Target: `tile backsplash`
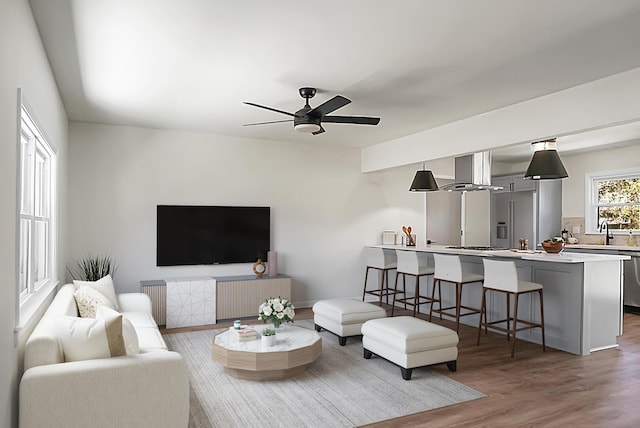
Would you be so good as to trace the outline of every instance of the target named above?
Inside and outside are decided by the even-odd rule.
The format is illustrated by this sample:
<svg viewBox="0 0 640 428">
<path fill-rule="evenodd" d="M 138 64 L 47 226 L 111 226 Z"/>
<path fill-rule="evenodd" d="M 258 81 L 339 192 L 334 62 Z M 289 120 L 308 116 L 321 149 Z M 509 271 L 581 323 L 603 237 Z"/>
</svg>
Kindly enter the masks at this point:
<svg viewBox="0 0 640 428">
<path fill-rule="evenodd" d="M 562 217 L 562 227 L 569 231 L 570 235 L 578 239 L 578 243 L 583 244 L 605 244 L 605 238 L 604 233 L 600 234 L 585 234 L 585 217 Z M 612 245 L 625 246 L 627 243 L 628 235 L 614 235 L 614 239 L 609 243 Z M 640 236 L 637 236 L 638 232 L 634 230 L 634 236 L 636 236 L 636 241 L 640 243 Z"/>
</svg>

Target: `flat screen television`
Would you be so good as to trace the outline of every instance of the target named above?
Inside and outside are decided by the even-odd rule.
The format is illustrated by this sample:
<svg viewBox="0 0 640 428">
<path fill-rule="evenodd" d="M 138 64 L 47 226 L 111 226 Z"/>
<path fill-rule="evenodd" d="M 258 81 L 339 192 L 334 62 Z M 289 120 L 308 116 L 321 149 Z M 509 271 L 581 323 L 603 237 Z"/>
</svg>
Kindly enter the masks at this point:
<svg viewBox="0 0 640 428">
<path fill-rule="evenodd" d="M 157 252 L 156 256 L 157 266 L 200 265 L 254 262 L 259 258 L 266 262 L 270 244 L 270 207 L 209 206 L 157 205 Z"/>
</svg>

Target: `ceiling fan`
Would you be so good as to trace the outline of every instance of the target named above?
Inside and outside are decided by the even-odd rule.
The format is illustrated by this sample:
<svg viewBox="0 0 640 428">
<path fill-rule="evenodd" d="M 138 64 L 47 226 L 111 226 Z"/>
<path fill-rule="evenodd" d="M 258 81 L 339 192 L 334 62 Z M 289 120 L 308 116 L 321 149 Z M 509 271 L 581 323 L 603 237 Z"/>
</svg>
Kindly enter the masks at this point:
<svg viewBox="0 0 640 428">
<path fill-rule="evenodd" d="M 329 114 L 351 102 L 350 100 L 340 95 L 337 95 L 320 105 L 313 108 L 309 105 L 309 99 L 313 97 L 316 93 L 316 88 L 304 87 L 299 89 L 299 95 L 305 99 L 305 106 L 294 113 L 292 113 L 261 105 L 249 102 L 243 102 L 246 104 L 294 117 L 292 120 L 284 120 L 246 124 L 243 126 L 250 126 L 277 123 L 289 122 L 293 121 L 294 127 L 297 131 L 311 133 L 315 135 L 325 132 L 322 123 L 338 123 L 368 125 L 377 125 L 381 118 L 354 116 L 334 116 Z"/>
</svg>

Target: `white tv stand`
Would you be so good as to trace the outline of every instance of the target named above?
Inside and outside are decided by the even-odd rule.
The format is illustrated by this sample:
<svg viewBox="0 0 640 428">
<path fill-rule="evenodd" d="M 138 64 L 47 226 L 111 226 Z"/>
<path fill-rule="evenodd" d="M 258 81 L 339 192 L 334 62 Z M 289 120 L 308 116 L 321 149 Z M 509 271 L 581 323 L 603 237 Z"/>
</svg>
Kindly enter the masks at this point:
<svg viewBox="0 0 640 428">
<path fill-rule="evenodd" d="M 218 320 L 252 317 L 258 318 L 258 307 L 266 299 L 272 297 L 282 297 L 291 298 L 291 277 L 281 274 L 274 276 L 264 276 L 259 278 L 254 275 L 226 276 L 211 277 L 216 280 L 216 316 Z M 166 284 L 164 280 L 152 280 L 150 281 L 141 281 L 141 291 L 151 298 L 153 315 L 158 325 L 166 325 Z"/>
</svg>

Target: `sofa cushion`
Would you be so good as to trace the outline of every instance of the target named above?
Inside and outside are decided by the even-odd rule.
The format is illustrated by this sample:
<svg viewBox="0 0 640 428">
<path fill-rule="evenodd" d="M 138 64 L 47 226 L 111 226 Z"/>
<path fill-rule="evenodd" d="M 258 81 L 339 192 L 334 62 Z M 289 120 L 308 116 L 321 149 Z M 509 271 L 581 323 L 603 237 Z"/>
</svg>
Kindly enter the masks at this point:
<svg viewBox="0 0 640 428">
<path fill-rule="evenodd" d="M 112 278 L 109 274 L 104 277 L 96 281 L 87 281 L 73 280 L 76 290 L 84 286 L 90 287 L 98 291 L 103 295 L 108 298 L 112 305 L 115 310 L 119 310 L 118 302 Z"/>
<path fill-rule="evenodd" d="M 153 328 L 158 329 L 157 325 L 151 313 L 141 312 L 121 312 L 124 318 L 128 319 L 136 329 L 143 328 Z"/>
<path fill-rule="evenodd" d="M 37 366 L 60 363 L 64 362 L 64 356 L 61 345 L 56 335 L 56 325 L 57 321 L 60 316 L 67 316 L 78 317 L 78 311 L 74 296 L 75 288 L 73 284 L 66 284 L 60 289 L 47 309 L 45 313 L 26 342 L 24 354 L 24 370 Z"/>
<path fill-rule="evenodd" d="M 128 319 L 123 317 L 122 322 L 122 333 L 127 355 L 139 354 L 139 343 L 137 334 L 135 329 L 131 322 Z M 97 319 L 104 319 L 121 315 L 120 313 L 112 309 L 102 305 L 97 307 L 96 316 Z"/>
<path fill-rule="evenodd" d="M 88 286 L 82 286 L 74 292 L 74 297 L 81 317 L 86 318 L 95 318 L 97 307 L 101 305 L 112 309 L 116 309 L 108 298 L 96 289 Z"/>
<path fill-rule="evenodd" d="M 66 362 L 121 356 L 127 355 L 122 332 L 122 316 L 118 315 L 104 319 L 95 319 L 61 316 L 56 324 L 57 335 L 61 342 Z"/>
<path fill-rule="evenodd" d="M 158 328 L 140 327 L 135 329 L 138 336 L 140 351 L 141 353 L 145 352 L 158 351 L 164 351 L 168 350 L 165 342 Z"/>
</svg>

